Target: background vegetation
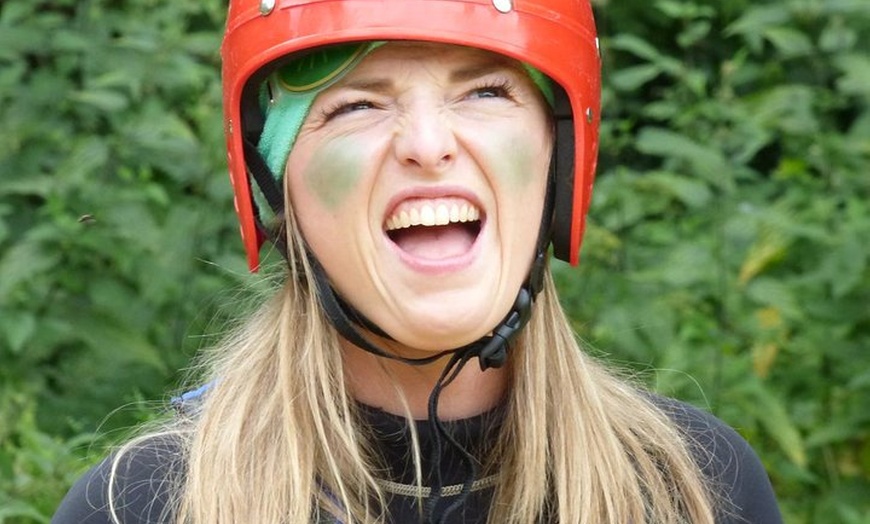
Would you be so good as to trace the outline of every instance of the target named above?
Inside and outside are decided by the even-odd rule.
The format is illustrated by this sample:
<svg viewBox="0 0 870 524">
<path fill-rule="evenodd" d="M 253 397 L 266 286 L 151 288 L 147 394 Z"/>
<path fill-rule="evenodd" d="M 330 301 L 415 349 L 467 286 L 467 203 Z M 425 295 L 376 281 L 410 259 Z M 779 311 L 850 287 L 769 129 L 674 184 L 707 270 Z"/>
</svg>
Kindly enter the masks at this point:
<svg viewBox="0 0 870 524">
<path fill-rule="evenodd" d="M 789 523 L 870 523 L 870 183 L 870 3 L 865 0 L 612 0 L 597 2 L 605 68 L 604 122 L 600 173 L 580 269 L 555 264 L 565 304 L 591 351 L 642 374 L 656 389 L 706 407 L 740 430 L 766 462 Z M 163 408 L 193 352 L 221 332 L 222 319 L 241 311 L 263 282 L 246 274 L 233 216 L 223 152 L 218 53 L 225 1 L 171 2 L 156 0 L 4 0 L 0 12 L 0 523 L 45 523 L 71 482 L 131 426 Z"/>
</svg>

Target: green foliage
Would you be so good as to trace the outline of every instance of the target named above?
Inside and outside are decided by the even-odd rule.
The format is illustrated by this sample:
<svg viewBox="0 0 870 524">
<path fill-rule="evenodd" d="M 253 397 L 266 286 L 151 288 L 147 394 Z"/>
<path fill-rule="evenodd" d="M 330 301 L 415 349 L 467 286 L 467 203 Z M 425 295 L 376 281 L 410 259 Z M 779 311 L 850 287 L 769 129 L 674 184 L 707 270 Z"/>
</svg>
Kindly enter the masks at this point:
<svg viewBox="0 0 870 524">
<path fill-rule="evenodd" d="M 183 368 L 222 305 L 215 302 L 216 291 L 237 288 L 247 274 L 238 239 L 224 161 L 218 50 L 225 8 L 224 1 L 171 3 L 141 0 L 120 3 L 100 0 L 39 2 L 11 0 L 0 5 L 0 287 L 0 421 L 3 444 L 0 466 L 0 522 L 44 522 L 82 465 L 82 440 L 97 429 L 105 435 L 142 419 L 141 411 L 116 408 L 142 399 L 164 399 Z M 103 453 L 98 447 L 90 460 Z"/>
<path fill-rule="evenodd" d="M 598 11 L 602 39 L 605 85 L 601 163 L 580 271 L 557 267 L 564 301 L 580 333 L 593 347 L 642 372 L 658 390 L 708 407 L 748 437 L 769 469 L 789 523 L 870 523 L 870 414 L 866 407 L 870 394 L 870 307 L 870 86 L 870 3 L 859 1 L 715 2 L 663 0 L 656 2 L 601 2 Z"/>
<path fill-rule="evenodd" d="M 58 502 L 58 496 L 65 492 L 87 464 L 81 460 L 81 454 L 94 440 L 89 434 L 83 433 L 74 437 L 61 437 L 43 432 L 36 424 L 34 400 L 29 396 L 3 388 L 0 398 L 0 417 L 11 424 L 0 429 L 0 503 L 0 523 L 13 522 L 47 522 Z"/>
<path fill-rule="evenodd" d="M 580 335 L 607 358 L 642 372 L 658 390 L 708 407 L 749 438 L 769 469 L 789 523 L 870 523 L 870 413 L 865 406 L 870 395 L 870 176 L 870 4 L 864 0 L 661 0 L 650 2 L 613 0 L 597 2 L 605 71 L 604 114 L 600 170 L 580 269 L 554 264 L 565 304 Z M 150 416 L 140 399 L 164 400 L 204 336 L 219 334 L 222 319 L 238 311 L 253 282 L 246 276 L 224 165 L 218 49 L 226 2 L 7 0 L 0 5 L 0 366 L 0 524 L 45 522 L 69 485 L 123 429 Z"/>
</svg>

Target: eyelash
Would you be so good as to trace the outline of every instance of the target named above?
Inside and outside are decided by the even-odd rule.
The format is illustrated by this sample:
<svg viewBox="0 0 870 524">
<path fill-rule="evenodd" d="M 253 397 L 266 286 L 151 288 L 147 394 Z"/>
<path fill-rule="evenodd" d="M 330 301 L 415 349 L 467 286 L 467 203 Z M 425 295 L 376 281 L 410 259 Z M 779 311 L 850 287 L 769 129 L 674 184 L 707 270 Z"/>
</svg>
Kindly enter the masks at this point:
<svg viewBox="0 0 870 524">
<path fill-rule="evenodd" d="M 322 109 L 320 112 L 325 123 L 339 116 L 353 112 L 358 109 L 367 109 L 375 107 L 374 102 L 364 99 L 349 101 L 339 101 Z M 487 80 L 484 84 L 469 90 L 467 97 L 480 94 L 488 91 L 495 92 L 495 96 L 491 97 L 478 97 L 481 98 L 499 98 L 514 99 L 514 86 L 509 80 L 505 79 Z"/>
<path fill-rule="evenodd" d="M 325 122 L 327 122 L 339 116 L 352 112 L 365 106 L 365 108 L 371 108 L 375 106 L 373 102 L 363 99 L 348 101 L 339 101 L 334 104 L 324 107 L 321 111 L 321 115 Z"/>
<path fill-rule="evenodd" d="M 473 89 L 468 93 L 471 95 L 479 94 L 485 91 L 496 91 L 496 97 L 510 99 L 514 99 L 514 85 L 507 79 L 497 79 L 493 80 L 490 80 L 479 87 Z"/>
</svg>

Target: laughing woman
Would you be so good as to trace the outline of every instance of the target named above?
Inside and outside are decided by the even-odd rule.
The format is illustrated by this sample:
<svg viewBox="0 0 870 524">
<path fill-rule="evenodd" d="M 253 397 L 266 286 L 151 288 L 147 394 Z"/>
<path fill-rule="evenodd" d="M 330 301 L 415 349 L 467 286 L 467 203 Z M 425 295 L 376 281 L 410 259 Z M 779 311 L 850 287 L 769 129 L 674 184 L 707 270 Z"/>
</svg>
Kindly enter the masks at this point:
<svg viewBox="0 0 870 524">
<path fill-rule="evenodd" d="M 180 414 L 160 429 L 129 442 L 79 480 L 56 513 L 54 523 L 483 523 L 778 523 L 781 519 L 766 474 L 748 444 L 720 421 L 687 405 L 650 394 L 612 374 L 578 347 L 558 302 L 548 268 L 550 247 L 555 257 L 576 264 L 594 174 L 599 110 L 599 59 L 591 8 L 585 0 L 278 0 L 232 0 L 223 47 L 225 115 L 229 163 L 249 264 L 256 271 L 262 241 L 269 240 L 287 256 L 285 285 L 204 360 L 206 385 L 178 402 Z"/>
</svg>

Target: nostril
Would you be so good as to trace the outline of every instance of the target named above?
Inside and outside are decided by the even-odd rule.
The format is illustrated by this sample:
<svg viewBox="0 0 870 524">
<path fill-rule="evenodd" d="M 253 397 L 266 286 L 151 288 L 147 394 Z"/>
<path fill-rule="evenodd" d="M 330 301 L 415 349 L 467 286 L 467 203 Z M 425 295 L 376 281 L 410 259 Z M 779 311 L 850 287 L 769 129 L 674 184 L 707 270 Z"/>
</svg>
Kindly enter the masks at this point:
<svg viewBox="0 0 870 524">
<path fill-rule="evenodd" d="M 404 159 L 403 164 L 407 166 L 420 167 L 421 167 L 421 165 L 419 161 L 415 158 L 410 156 L 405 158 Z"/>
<path fill-rule="evenodd" d="M 443 167 L 449 164 L 453 161 L 454 157 L 452 154 L 444 154 L 434 162 L 431 163 L 436 167 Z M 417 156 L 412 156 L 410 155 L 405 157 L 403 163 L 408 166 L 419 167 L 423 167 L 425 163 Z"/>
</svg>

